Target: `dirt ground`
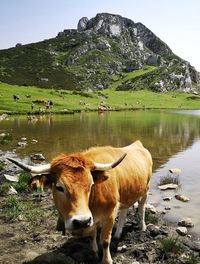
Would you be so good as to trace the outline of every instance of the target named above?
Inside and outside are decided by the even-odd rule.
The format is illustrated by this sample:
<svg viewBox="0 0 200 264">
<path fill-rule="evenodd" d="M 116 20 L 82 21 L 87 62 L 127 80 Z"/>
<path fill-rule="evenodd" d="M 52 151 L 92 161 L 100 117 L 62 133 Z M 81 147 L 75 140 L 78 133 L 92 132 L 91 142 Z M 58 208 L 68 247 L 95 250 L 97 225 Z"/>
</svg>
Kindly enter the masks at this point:
<svg viewBox="0 0 200 264">
<path fill-rule="evenodd" d="M 56 231 L 57 215 L 50 194 L 44 197 L 38 203 L 38 198 L 32 198 L 42 210 L 43 214 L 39 216 L 35 221 L 24 221 L 23 217 L 10 221 L 6 221 L 1 216 L 0 221 L 0 264 L 20 264 L 24 263 L 31 264 L 59 264 L 94 263 L 96 264 L 101 263 L 101 246 L 99 245 L 100 251 L 98 260 L 89 247 L 88 238 L 74 238 L 68 233 L 64 237 L 60 232 Z M 150 224 L 146 232 L 141 232 L 138 225 L 132 208 L 131 207 L 126 224 L 123 230 L 122 238 L 118 241 L 112 241 L 111 246 L 111 253 L 115 264 L 124 263 L 122 264 L 137 263 L 184 263 L 184 258 L 173 254 L 166 254 L 161 247 L 160 241 L 165 238 L 171 236 L 171 228 L 163 224 L 156 225 Z M 185 246 L 184 250 L 184 254 L 193 252 L 190 248 Z M 22 199 L 29 199 L 26 196 Z"/>
</svg>

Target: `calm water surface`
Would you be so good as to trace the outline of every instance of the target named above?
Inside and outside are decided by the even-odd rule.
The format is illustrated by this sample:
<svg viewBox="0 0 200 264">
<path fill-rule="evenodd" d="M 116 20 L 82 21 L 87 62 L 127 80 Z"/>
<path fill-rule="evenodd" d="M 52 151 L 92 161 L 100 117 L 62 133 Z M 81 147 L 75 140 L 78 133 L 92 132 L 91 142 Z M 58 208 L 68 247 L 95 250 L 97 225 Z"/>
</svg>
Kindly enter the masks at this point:
<svg viewBox="0 0 200 264">
<path fill-rule="evenodd" d="M 200 236 L 200 154 L 200 110 L 196 111 L 143 111 L 121 112 L 115 112 L 100 114 L 96 113 L 86 113 L 70 115 L 50 116 L 42 116 L 33 121 L 28 121 L 27 116 L 13 116 L 0 122 L 0 134 L 5 133 L 9 133 L 10 139 L 8 144 L 3 144 L 0 136 L 0 149 L 4 151 L 11 151 L 15 149 L 18 156 L 23 159 L 32 154 L 42 152 L 48 162 L 62 151 L 67 153 L 82 150 L 91 146 L 104 145 L 112 145 L 118 147 L 128 145 L 139 138 L 152 154 L 154 162 L 154 172 L 151 184 L 151 194 L 148 199 L 161 209 L 167 206 L 172 207 L 165 217 L 174 223 L 184 217 L 190 217 L 194 220 L 195 227 L 190 230 Z M 160 192 L 156 187 L 160 180 L 160 177 L 168 175 L 168 169 L 175 167 L 181 168 L 182 172 L 180 176 L 181 188 L 177 191 L 190 198 L 190 202 L 183 203 L 173 198 L 170 202 L 165 202 L 161 199 L 166 196 L 170 196 L 174 197 L 175 191 Z M 25 136 L 28 144 L 25 148 L 21 148 L 16 145 Z M 37 139 L 39 143 L 32 143 L 32 139 Z"/>
</svg>

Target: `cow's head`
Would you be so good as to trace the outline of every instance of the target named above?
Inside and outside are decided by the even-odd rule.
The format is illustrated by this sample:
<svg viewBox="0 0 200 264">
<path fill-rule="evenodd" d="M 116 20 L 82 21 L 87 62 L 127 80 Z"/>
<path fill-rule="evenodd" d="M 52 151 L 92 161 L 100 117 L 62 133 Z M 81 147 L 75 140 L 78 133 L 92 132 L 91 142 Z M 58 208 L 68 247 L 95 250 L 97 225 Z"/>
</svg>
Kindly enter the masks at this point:
<svg viewBox="0 0 200 264">
<path fill-rule="evenodd" d="M 72 230 L 76 230 L 86 228 L 92 226 L 93 222 L 93 218 L 89 206 L 89 199 L 91 190 L 93 184 L 98 184 L 108 179 L 109 175 L 107 171 L 117 166 L 124 158 L 126 154 L 113 163 L 107 164 L 102 164 L 96 163 L 84 155 L 80 154 L 68 155 L 62 154 L 56 158 L 49 164 L 38 166 L 30 166 L 9 158 L 9 160 L 26 170 L 28 170 L 35 174 L 39 174 L 30 179 L 29 185 L 31 189 L 46 189 L 50 188 L 52 191 L 55 204 L 57 209 L 65 224 L 65 228 Z"/>
</svg>

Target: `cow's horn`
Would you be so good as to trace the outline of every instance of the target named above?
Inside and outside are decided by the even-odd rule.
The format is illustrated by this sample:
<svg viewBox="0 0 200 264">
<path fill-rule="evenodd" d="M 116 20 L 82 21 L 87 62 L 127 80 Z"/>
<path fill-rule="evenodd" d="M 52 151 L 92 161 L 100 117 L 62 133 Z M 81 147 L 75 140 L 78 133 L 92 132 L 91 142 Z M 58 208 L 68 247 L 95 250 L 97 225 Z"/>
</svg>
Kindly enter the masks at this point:
<svg viewBox="0 0 200 264">
<path fill-rule="evenodd" d="M 32 173 L 33 174 L 37 174 L 48 173 L 50 169 L 51 165 L 49 164 L 41 165 L 37 166 L 33 166 L 25 164 L 19 161 L 12 158 L 7 158 L 7 159 L 21 168 Z"/>
<path fill-rule="evenodd" d="M 127 154 L 126 153 L 122 155 L 119 159 L 112 163 L 107 164 L 95 163 L 94 162 L 95 166 L 95 170 L 105 171 L 116 167 L 119 163 L 121 163 L 123 159 L 124 159 Z"/>
</svg>

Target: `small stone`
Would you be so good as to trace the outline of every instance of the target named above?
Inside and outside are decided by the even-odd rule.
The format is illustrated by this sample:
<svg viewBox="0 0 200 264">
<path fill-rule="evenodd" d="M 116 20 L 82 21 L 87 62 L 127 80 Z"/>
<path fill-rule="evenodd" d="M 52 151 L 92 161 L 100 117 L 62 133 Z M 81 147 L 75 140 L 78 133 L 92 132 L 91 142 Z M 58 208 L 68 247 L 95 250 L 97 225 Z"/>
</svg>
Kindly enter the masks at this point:
<svg viewBox="0 0 200 264">
<path fill-rule="evenodd" d="M 10 186 L 10 187 L 7 193 L 9 195 L 14 195 L 18 193 L 14 188 L 15 187 Z"/>
<path fill-rule="evenodd" d="M 153 237 L 157 237 L 155 236 L 159 235 L 160 230 L 158 226 L 152 224 L 148 224 L 147 226 L 147 230 L 149 231 L 151 236 Z"/>
<path fill-rule="evenodd" d="M 22 141 L 26 141 L 28 139 L 26 137 L 22 137 L 21 139 Z"/>
<path fill-rule="evenodd" d="M 194 225 L 192 222 L 191 218 L 185 218 L 181 220 L 178 222 L 179 227 L 180 226 L 185 227 L 193 227 Z"/>
<path fill-rule="evenodd" d="M 180 174 L 181 173 L 181 169 L 177 168 L 171 168 L 173 169 L 169 169 L 169 172 L 173 174 Z"/>
<path fill-rule="evenodd" d="M 33 139 L 32 138 L 32 143 L 37 143 L 38 141 L 39 140 Z"/>
<path fill-rule="evenodd" d="M 117 249 L 118 252 L 125 252 L 127 250 L 127 246 L 125 245 L 121 246 L 120 245 Z"/>
<path fill-rule="evenodd" d="M 24 147 L 28 144 L 25 142 L 18 142 L 17 146 L 18 145 L 20 147 Z"/>
<path fill-rule="evenodd" d="M 150 204 L 146 204 L 146 207 L 145 205 L 146 210 L 152 213 L 152 214 L 156 214 L 157 212 L 156 208 L 152 205 Z"/>
<path fill-rule="evenodd" d="M 14 182 L 18 182 L 19 180 L 19 175 L 14 176 L 6 174 L 4 174 L 4 177 L 9 181 Z"/>
<path fill-rule="evenodd" d="M 184 202 L 188 202 L 190 199 L 187 197 L 183 195 L 178 194 L 176 195 L 175 196 L 176 199 Z"/>
<path fill-rule="evenodd" d="M 18 220 L 21 221 L 25 221 L 25 217 L 24 216 L 20 214 L 18 217 Z"/>
<path fill-rule="evenodd" d="M 169 183 L 171 184 L 166 184 L 158 186 L 159 189 L 162 190 L 173 189 L 177 189 L 178 187 L 178 185 L 177 184 Z"/>
<path fill-rule="evenodd" d="M 187 234 L 187 228 L 185 227 L 180 227 L 176 228 L 176 231 L 179 235 L 184 236 Z"/>
<path fill-rule="evenodd" d="M 165 197 L 164 196 L 163 201 L 169 201 L 173 198 L 171 197 Z"/>
<path fill-rule="evenodd" d="M 160 233 L 164 235 L 168 235 L 169 233 L 169 228 L 165 226 L 161 226 L 160 229 Z"/>
<path fill-rule="evenodd" d="M 45 158 L 41 153 L 37 153 L 32 155 L 31 156 L 32 161 L 33 160 L 37 160 L 41 161 L 45 160 Z"/>
<path fill-rule="evenodd" d="M 171 207 L 166 207 L 163 209 L 167 210 L 171 210 Z"/>
</svg>

